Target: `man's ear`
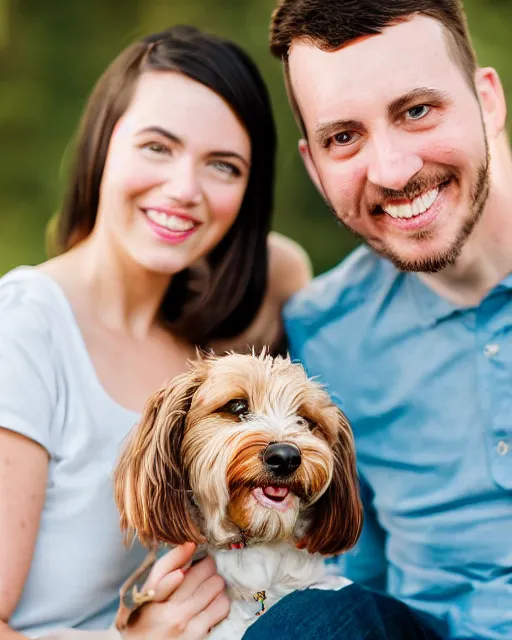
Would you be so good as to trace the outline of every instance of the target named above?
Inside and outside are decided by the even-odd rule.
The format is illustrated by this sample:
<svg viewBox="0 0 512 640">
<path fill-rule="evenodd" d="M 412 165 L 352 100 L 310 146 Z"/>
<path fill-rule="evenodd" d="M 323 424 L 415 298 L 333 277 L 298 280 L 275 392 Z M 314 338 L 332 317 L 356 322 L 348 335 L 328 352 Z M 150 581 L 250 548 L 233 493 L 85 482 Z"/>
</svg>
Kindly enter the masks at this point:
<svg viewBox="0 0 512 640">
<path fill-rule="evenodd" d="M 482 110 L 483 117 L 487 133 L 491 138 L 495 138 L 505 129 L 507 112 L 506 107 L 506 102 L 502 85 L 496 70 L 490 67 L 476 69 L 475 78 L 475 84 Z"/>
<path fill-rule="evenodd" d="M 326 201 L 326 196 L 321 182 L 313 159 L 311 154 L 311 150 L 308 142 L 304 137 L 299 140 L 298 146 L 299 152 L 301 156 L 307 171 L 311 179 L 322 196 Z"/>
</svg>

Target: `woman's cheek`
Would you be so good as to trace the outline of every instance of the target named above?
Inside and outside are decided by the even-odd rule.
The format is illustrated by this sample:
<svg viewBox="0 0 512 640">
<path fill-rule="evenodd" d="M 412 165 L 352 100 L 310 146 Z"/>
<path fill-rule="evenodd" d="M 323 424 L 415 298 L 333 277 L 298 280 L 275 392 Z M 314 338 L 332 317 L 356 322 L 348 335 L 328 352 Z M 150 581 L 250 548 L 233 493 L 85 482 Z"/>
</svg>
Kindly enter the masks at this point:
<svg viewBox="0 0 512 640">
<path fill-rule="evenodd" d="M 212 216 L 216 221 L 231 224 L 236 218 L 240 210 L 242 204 L 245 191 L 245 185 L 223 185 L 215 189 L 211 190 L 208 199 L 210 211 Z"/>
<path fill-rule="evenodd" d="M 119 173 L 118 177 L 120 185 L 128 195 L 135 195 L 140 194 L 162 185 L 166 181 L 162 171 L 155 170 L 155 168 L 149 167 L 143 163 L 131 163 L 129 171 Z"/>
</svg>

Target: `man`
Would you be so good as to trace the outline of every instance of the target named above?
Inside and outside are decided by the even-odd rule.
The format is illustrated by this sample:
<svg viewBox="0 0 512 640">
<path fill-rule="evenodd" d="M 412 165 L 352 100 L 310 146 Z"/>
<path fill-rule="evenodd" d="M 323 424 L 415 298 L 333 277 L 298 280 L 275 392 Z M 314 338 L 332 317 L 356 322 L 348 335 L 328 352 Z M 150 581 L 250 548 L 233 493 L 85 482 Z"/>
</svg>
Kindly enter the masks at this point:
<svg viewBox="0 0 512 640">
<path fill-rule="evenodd" d="M 299 147 L 309 174 L 336 216 L 367 243 L 339 266 L 321 277 L 289 303 L 285 314 L 292 354 L 304 362 L 310 374 L 321 376 L 347 412 L 355 433 L 366 514 L 365 529 L 356 551 L 345 558 L 344 572 L 352 579 L 384 590 L 429 617 L 443 637 L 499 640 L 512 637 L 512 159 L 505 129 L 506 107 L 498 74 L 491 68 L 478 68 L 459 0 L 282 0 L 274 13 L 271 28 L 271 49 L 283 62 L 290 100 L 303 134 Z"/>
</svg>

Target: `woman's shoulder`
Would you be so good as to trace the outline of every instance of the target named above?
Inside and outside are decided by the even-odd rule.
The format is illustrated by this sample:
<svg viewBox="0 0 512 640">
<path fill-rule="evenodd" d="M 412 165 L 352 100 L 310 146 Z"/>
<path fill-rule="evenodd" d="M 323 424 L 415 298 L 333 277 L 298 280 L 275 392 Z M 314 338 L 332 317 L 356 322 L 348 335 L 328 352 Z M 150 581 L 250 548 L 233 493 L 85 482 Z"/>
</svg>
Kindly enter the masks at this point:
<svg viewBox="0 0 512 640">
<path fill-rule="evenodd" d="M 282 304 L 290 297 L 309 283 L 312 278 L 312 265 L 308 254 L 300 244 L 292 239 L 278 232 L 271 232 L 268 240 L 269 262 L 267 296 Z"/>
<path fill-rule="evenodd" d="M 19 326 L 36 325 L 42 328 L 48 324 L 49 317 L 58 303 L 52 285 L 48 281 L 47 277 L 42 274 L 34 267 L 22 266 L 11 270 L 0 278 L 0 327 L 10 325 Z"/>
</svg>

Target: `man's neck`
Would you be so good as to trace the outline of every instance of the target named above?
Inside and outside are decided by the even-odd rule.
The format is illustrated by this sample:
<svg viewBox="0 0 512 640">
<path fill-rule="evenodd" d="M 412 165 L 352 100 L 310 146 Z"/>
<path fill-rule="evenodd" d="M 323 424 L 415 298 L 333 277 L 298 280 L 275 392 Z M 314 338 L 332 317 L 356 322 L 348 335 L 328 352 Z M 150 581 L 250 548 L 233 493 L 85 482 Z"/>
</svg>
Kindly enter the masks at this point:
<svg viewBox="0 0 512 640">
<path fill-rule="evenodd" d="M 492 168 L 492 177 L 489 195 L 483 214 L 464 246 L 455 264 L 437 273 L 432 274 L 422 273 L 418 275 L 424 283 L 441 296 L 462 307 L 475 306 L 502 280 L 512 272 L 512 161 L 508 145 L 498 153 L 496 163 Z"/>
</svg>

